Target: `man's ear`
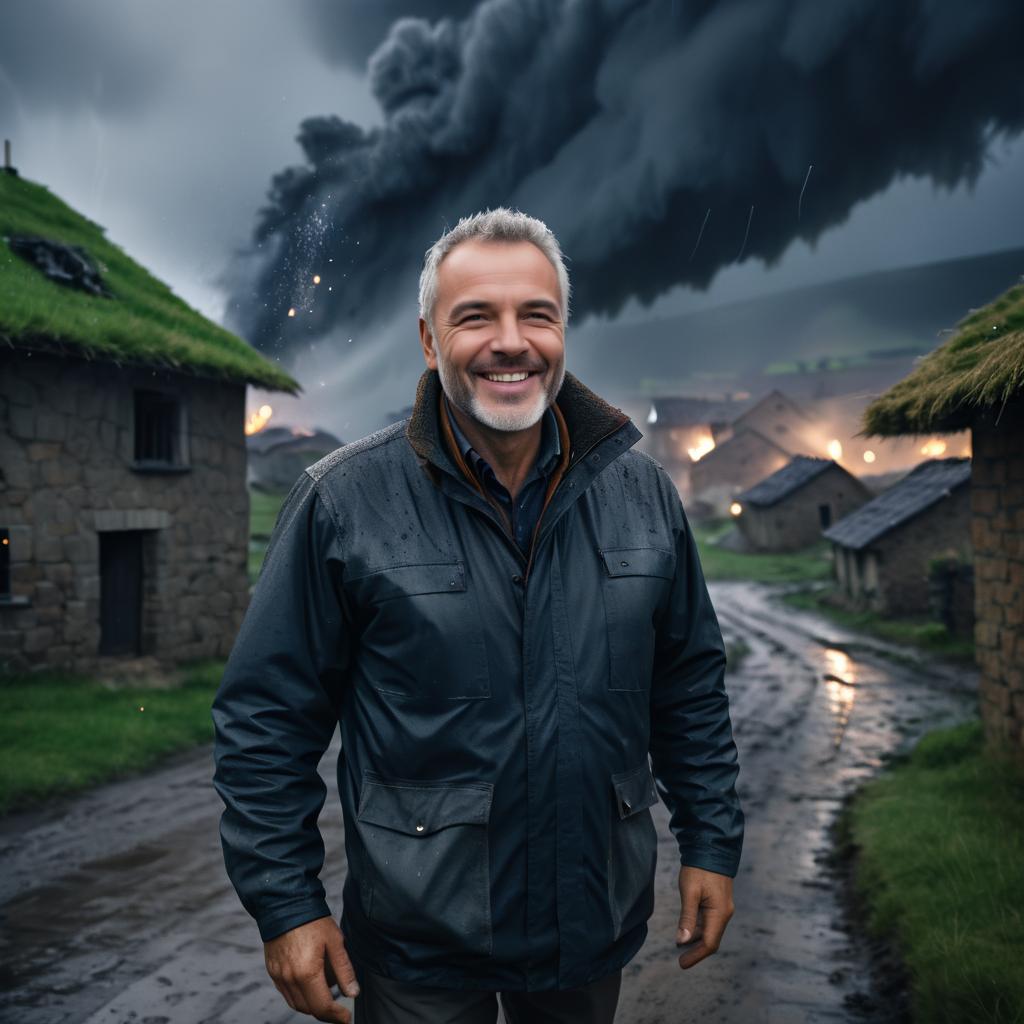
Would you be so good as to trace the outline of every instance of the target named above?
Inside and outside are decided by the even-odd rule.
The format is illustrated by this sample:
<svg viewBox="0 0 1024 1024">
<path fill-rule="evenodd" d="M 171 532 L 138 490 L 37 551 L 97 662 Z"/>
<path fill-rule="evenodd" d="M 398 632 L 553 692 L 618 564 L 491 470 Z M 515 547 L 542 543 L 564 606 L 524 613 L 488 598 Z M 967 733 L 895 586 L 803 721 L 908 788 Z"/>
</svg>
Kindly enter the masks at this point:
<svg viewBox="0 0 1024 1024">
<path fill-rule="evenodd" d="M 429 369 L 437 370 L 437 361 L 434 340 L 426 321 L 421 317 L 418 322 L 420 340 L 426 364 Z"/>
</svg>

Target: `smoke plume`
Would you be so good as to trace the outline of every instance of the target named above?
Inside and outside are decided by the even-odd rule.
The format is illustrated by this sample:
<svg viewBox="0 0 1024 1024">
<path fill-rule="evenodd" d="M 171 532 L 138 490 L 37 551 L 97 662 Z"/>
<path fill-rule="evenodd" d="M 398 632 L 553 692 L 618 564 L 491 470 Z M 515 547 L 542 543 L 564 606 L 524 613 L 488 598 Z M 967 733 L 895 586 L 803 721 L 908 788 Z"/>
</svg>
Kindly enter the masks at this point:
<svg viewBox="0 0 1024 1024">
<path fill-rule="evenodd" d="M 723 266 L 742 260 L 776 261 L 794 239 L 812 240 L 847 217 L 852 207 L 904 176 L 924 177 L 946 188 L 976 180 L 994 138 L 1018 133 L 1024 125 L 1024 6 L 1014 0 L 907 0 L 724 0 L 483 0 L 460 17 L 398 19 L 368 61 L 368 75 L 385 121 L 369 131 L 328 114 L 303 121 L 297 138 L 307 159 L 275 176 L 249 252 L 234 266 L 232 308 L 236 326 L 260 349 L 282 355 L 322 336 L 341 340 L 406 304 L 414 316 L 415 282 L 426 247 L 461 216 L 487 206 L 514 205 L 546 220 L 571 260 L 575 316 L 614 314 L 632 297 L 645 304 L 679 283 L 703 289 Z"/>
</svg>

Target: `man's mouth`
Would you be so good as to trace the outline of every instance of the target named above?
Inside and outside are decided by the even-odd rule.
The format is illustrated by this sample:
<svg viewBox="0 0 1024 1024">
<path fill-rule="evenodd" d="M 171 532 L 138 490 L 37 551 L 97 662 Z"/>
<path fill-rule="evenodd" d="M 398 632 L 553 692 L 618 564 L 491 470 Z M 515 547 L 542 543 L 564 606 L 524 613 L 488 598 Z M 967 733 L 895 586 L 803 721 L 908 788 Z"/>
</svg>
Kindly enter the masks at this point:
<svg viewBox="0 0 1024 1024">
<path fill-rule="evenodd" d="M 531 371 L 524 371 L 500 372 L 486 372 L 479 374 L 489 381 L 503 383 L 513 383 L 522 381 L 531 375 Z"/>
</svg>

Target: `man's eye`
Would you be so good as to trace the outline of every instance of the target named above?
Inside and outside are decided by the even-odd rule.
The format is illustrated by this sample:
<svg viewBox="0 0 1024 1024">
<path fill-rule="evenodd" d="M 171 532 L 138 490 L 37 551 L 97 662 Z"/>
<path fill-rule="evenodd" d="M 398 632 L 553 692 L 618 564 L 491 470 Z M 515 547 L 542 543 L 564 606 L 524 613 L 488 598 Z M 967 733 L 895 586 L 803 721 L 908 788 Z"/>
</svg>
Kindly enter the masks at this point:
<svg viewBox="0 0 1024 1024">
<path fill-rule="evenodd" d="M 531 311 L 528 316 L 536 317 L 540 317 L 541 319 L 548 320 L 549 318 L 546 314 L 540 311 Z"/>
<path fill-rule="evenodd" d="M 483 319 L 483 315 L 478 313 L 469 314 L 462 318 L 460 323 L 464 323 L 474 319 Z"/>
</svg>

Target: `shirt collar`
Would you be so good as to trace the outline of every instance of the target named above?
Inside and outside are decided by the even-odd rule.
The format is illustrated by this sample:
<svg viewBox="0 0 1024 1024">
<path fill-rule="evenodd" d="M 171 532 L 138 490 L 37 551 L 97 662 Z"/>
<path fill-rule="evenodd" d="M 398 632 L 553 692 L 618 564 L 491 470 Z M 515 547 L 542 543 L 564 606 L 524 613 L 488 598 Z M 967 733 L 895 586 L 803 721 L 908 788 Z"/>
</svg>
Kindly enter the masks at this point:
<svg viewBox="0 0 1024 1024">
<path fill-rule="evenodd" d="M 537 474 L 547 476 L 555 467 L 561 454 L 558 425 L 552 410 L 548 406 L 542 418 L 542 434 L 537 457 L 529 475 Z M 491 468 L 487 462 L 473 447 L 460 428 L 457 420 L 452 411 L 450 402 L 445 394 L 443 399 L 453 433 L 467 464 L 479 471 L 483 468 Z"/>
</svg>

